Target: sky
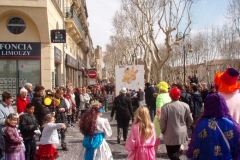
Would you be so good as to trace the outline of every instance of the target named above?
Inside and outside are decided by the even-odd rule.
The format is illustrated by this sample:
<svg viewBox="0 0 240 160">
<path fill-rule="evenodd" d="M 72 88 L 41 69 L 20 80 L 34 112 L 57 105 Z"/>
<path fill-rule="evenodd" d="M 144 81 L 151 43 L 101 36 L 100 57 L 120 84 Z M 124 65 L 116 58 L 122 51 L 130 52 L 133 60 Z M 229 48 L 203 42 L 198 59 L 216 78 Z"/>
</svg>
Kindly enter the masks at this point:
<svg viewBox="0 0 240 160">
<path fill-rule="evenodd" d="M 120 9 L 120 4 L 121 0 L 86 0 L 88 13 L 88 18 L 90 33 L 93 43 L 95 49 L 97 45 L 98 45 L 102 47 L 104 52 L 105 51 L 105 47 L 108 42 L 113 30 L 112 22 L 115 12 Z M 221 26 L 223 24 L 227 21 L 225 17 L 226 12 L 228 3 L 229 0 L 198 0 L 198 2 L 193 5 L 192 11 L 193 15 L 192 32 L 197 32 L 202 30 L 206 27 L 211 27 L 211 25 L 217 26 Z"/>
</svg>

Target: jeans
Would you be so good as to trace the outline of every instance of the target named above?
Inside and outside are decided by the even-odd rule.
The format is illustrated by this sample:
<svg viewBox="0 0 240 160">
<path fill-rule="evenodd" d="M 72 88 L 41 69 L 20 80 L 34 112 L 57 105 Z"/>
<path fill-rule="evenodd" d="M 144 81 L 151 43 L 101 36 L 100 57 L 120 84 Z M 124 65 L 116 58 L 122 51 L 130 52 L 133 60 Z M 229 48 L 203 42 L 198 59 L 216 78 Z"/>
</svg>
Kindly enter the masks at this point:
<svg viewBox="0 0 240 160">
<path fill-rule="evenodd" d="M 152 105 L 149 105 L 148 103 L 147 107 L 148 107 L 151 119 L 153 122 L 156 112 L 156 106 Z"/>
</svg>

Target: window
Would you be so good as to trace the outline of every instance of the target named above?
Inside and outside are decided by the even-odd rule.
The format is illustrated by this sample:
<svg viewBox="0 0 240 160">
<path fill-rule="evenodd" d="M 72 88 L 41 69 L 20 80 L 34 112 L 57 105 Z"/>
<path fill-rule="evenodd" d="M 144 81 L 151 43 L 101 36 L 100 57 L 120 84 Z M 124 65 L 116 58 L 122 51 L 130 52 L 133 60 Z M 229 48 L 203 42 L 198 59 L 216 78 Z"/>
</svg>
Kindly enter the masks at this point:
<svg viewBox="0 0 240 160">
<path fill-rule="evenodd" d="M 20 34 L 24 32 L 26 28 L 26 24 L 25 23 L 22 19 L 18 17 L 13 17 L 15 18 L 12 18 L 8 21 L 7 26 L 8 29 L 11 33 L 16 34 Z"/>
</svg>

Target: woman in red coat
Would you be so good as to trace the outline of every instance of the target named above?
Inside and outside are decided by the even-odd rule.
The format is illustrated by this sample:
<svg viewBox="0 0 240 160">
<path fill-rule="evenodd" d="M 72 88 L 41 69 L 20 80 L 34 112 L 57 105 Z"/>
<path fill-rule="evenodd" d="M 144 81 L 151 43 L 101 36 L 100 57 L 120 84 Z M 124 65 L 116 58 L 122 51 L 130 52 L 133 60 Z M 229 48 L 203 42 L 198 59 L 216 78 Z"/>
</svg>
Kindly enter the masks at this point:
<svg viewBox="0 0 240 160">
<path fill-rule="evenodd" d="M 24 88 L 20 89 L 20 96 L 18 97 L 17 98 L 16 104 L 17 108 L 18 115 L 19 114 L 23 113 L 26 109 L 26 106 L 29 102 L 30 104 L 30 101 L 27 97 L 27 90 L 23 87 Z"/>
</svg>

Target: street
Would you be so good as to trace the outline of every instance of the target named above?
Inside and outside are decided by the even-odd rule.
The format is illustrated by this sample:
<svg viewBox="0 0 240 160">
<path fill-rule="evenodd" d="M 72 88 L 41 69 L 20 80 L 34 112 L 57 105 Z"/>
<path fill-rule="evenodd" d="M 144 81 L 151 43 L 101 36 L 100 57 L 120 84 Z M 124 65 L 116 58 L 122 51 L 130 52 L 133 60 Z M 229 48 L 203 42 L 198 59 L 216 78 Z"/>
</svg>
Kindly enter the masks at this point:
<svg viewBox="0 0 240 160">
<path fill-rule="evenodd" d="M 82 142 L 83 136 L 79 131 L 78 124 L 77 122 L 74 127 L 69 128 L 67 134 L 67 138 L 69 151 L 62 151 L 60 146 L 59 150 L 59 160 L 78 160 L 78 154 L 82 146 Z M 125 149 L 125 145 L 124 141 L 121 141 L 121 144 L 117 144 L 117 125 L 115 120 L 114 120 L 110 123 L 112 128 L 113 134 L 112 136 L 106 139 L 112 152 L 114 160 L 125 160 L 127 157 L 128 153 Z M 165 146 L 163 143 L 163 141 L 161 141 L 160 149 L 159 149 L 156 160 L 168 160 L 166 151 Z M 103 117 L 109 119 L 110 115 L 110 111 L 107 111 L 109 112 L 103 114 Z M 180 160 L 184 160 L 186 156 L 182 155 Z M 187 142 L 185 145 L 185 150 L 187 147 Z"/>
</svg>

